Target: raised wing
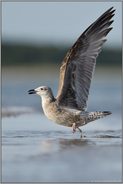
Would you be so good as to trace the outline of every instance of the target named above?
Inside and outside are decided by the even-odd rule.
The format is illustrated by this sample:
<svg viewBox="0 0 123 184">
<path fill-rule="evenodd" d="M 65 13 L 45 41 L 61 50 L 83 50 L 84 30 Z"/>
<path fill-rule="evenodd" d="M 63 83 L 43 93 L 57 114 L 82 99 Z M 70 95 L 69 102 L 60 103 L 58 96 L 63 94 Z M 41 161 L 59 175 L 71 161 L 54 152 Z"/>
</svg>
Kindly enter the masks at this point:
<svg viewBox="0 0 123 184">
<path fill-rule="evenodd" d="M 106 40 L 106 35 L 110 32 L 112 28 L 109 26 L 112 24 L 113 20 L 111 20 L 114 15 L 114 12 L 113 7 L 108 10 L 101 16 L 92 24 L 87 28 L 68 52 L 65 57 L 60 68 L 60 77 L 58 94 L 56 98 L 59 105 L 65 106 L 71 108 L 75 108 L 81 110 L 85 110 L 87 103 L 92 76 L 95 67 L 96 61 L 96 59 L 100 51 L 103 44 Z"/>
</svg>

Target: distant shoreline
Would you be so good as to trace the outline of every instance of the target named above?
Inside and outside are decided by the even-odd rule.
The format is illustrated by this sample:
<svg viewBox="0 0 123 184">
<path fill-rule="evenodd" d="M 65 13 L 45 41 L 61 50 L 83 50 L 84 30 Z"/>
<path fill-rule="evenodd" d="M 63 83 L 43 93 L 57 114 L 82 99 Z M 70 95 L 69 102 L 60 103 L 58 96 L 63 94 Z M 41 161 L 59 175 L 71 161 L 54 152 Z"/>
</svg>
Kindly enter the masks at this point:
<svg viewBox="0 0 123 184">
<path fill-rule="evenodd" d="M 3 42 L 2 45 L 2 66 L 26 66 L 40 65 L 40 66 L 49 64 L 54 65 L 60 65 L 66 54 L 72 45 L 66 45 L 68 46 L 62 45 L 53 45 L 49 44 L 39 45 L 34 45 L 22 43 L 15 43 L 7 42 Z M 104 46 L 101 53 L 99 55 L 97 59 L 97 65 L 100 66 L 111 66 L 109 67 L 117 66 L 121 66 L 122 64 L 122 49 L 119 47 L 113 48 L 109 48 Z"/>
</svg>

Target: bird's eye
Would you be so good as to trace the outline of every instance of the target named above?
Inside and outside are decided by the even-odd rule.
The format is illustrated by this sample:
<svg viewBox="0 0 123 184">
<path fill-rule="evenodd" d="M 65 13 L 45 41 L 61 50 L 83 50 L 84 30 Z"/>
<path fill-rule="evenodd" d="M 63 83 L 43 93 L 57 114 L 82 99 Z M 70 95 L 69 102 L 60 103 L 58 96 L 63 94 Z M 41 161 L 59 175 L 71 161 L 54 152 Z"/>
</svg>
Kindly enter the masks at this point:
<svg viewBox="0 0 123 184">
<path fill-rule="evenodd" d="M 43 90 L 43 88 L 39 88 L 42 90 Z"/>
</svg>

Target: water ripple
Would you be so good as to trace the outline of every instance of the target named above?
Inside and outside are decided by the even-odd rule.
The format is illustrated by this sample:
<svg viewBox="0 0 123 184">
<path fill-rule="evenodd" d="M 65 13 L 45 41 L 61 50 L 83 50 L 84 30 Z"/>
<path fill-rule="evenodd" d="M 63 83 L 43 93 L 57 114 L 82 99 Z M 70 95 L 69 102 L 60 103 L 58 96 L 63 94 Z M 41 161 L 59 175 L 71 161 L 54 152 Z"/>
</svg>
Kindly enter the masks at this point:
<svg viewBox="0 0 123 184">
<path fill-rule="evenodd" d="M 80 139 L 79 132 L 75 134 L 70 133 L 72 132 L 64 131 L 6 131 L 2 137 L 3 139 L 3 145 L 24 145 L 37 144 L 41 141 L 49 140 L 61 143 L 62 142 L 64 142 L 66 144 L 72 145 L 70 144 L 80 145 L 86 142 L 88 142 L 88 144 L 105 144 L 121 144 L 121 136 L 122 138 L 121 130 L 113 131 L 107 130 L 109 131 L 93 131 L 83 132 L 83 136 L 84 135 L 82 139 Z M 83 141 L 85 142 L 82 142 Z"/>
</svg>

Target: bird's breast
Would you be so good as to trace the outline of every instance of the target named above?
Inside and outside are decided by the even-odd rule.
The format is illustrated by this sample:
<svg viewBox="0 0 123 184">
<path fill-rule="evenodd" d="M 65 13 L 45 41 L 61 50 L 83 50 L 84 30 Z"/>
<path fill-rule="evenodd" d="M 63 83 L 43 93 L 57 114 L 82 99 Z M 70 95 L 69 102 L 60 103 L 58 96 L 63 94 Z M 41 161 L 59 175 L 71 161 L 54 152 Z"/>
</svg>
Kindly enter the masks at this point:
<svg viewBox="0 0 123 184">
<path fill-rule="evenodd" d="M 54 103 L 51 103 L 47 104 L 42 104 L 43 109 L 44 113 L 48 119 L 52 120 L 53 121 L 57 121 L 57 118 L 59 111 L 57 107 Z"/>
</svg>

